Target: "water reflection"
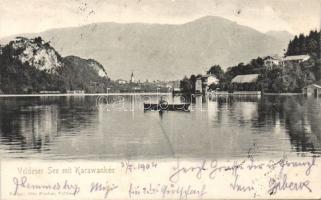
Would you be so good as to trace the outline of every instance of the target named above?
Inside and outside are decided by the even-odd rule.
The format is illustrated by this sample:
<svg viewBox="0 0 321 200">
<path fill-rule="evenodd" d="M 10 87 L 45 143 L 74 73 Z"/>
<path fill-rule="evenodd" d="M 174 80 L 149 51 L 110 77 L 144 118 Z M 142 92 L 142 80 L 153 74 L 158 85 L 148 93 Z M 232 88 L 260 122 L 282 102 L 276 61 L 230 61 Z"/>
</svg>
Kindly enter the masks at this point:
<svg viewBox="0 0 321 200">
<path fill-rule="evenodd" d="M 210 97 L 194 96 L 186 98 L 166 96 L 166 100 L 170 102 L 191 102 L 191 112 L 144 112 L 141 104 L 145 101 L 158 102 L 159 96 L 135 96 L 125 95 L 123 96 L 107 96 L 102 99 L 112 104 L 103 104 L 103 106 L 97 106 L 97 97 L 92 96 L 70 97 L 52 97 L 0 98 L 0 156 L 6 157 L 67 158 L 84 158 L 89 159 L 112 158 L 134 158 L 141 157 L 145 158 L 164 157 L 202 157 L 206 158 L 221 157 L 227 158 L 245 156 L 254 143 L 257 148 L 255 154 L 259 156 L 270 156 L 281 155 L 285 152 L 292 155 L 303 154 L 321 154 L 321 103 L 319 99 L 296 96 L 265 96 L 261 98 L 257 96 L 216 96 Z"/>
<path fill-rule="evenodd" d="M 40 152 L 46 150 L 46 147 L 50 142 L 53 137 L 57 136 L 58 130 L 58 114 L 57 105 L 42 105 L 40 101 L 38 106 L 32 106 L 26 105 L 24 100 L 20 101 L 15 101 L 15 105 L 5 103 L 1 104 L 0 125 L 0 134 L 2 143 L 8 144 L 7 148 L 10 152 L 13 151 L 22 151 L 30 149 Z"/>
<path fill-rule="evenodd" d="M 275 96 L 275 97 L 266 98 L 259 104 L 260 120 L 263 123 L 267 123 L 272 122 L 271 124 L 276 127 L 281 125 L 279 124 L 284 124 L 286 131 L 289 135 L 289 138 L 293 149 L 298 152 L 304 152 L 308 151 L 313 152 L 320 151 L 321 147 L 320 143 L 321 139 L 320 134 L 321 127 L 320 102 L 318 99 L 312 98 L 306 98 L 301 96 L 297 97 L 292 96 L 286 97 Z"/>
</svg>

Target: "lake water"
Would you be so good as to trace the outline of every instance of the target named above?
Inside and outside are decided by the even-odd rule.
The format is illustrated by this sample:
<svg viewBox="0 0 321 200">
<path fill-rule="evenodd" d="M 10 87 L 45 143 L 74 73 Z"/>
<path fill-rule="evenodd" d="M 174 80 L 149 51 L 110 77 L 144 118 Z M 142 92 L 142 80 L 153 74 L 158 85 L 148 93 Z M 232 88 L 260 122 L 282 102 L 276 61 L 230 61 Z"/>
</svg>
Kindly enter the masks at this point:
<svg viewBox="0 0 321 200">
<path fill-rule="evenodd" d="M 0 158 L 74 159 L 107 159 L 144 158 L 149 159 L 160 158 L 237 158 L 247 156 L 249 149 L 254 156 L 263 157 L 281 156 L 285 153 L 294 156 L 321 154 L 321 99 L 298 96 L 232 97 L 214 97 L 210 98 L 202 97 L 192 98 L 190 112 L 166 112 L 148 111 L 144 112 L 142 103 L 148 101 L 157 102 L 158 96 L 126 95 L 102 97 L 93 96 L 31 97 L 0 97 Z M 166 99 L 170 102 L 182 102 L 184 98 L 167 95 Z M 184 101 L 191 101 L 188 97 Z"/>
</svg>

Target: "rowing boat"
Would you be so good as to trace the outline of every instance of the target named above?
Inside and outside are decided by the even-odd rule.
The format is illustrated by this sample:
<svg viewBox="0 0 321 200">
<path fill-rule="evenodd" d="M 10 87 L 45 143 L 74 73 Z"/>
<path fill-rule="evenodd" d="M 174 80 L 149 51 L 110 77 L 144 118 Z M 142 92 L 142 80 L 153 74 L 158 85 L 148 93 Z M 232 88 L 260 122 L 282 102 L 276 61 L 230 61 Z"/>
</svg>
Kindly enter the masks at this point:
<svg viewBox="0 0 321 200">
<path fill-rule="evenodd" d="M 162 104 L 158 104 L 144 103 L 144 110 L 156 110 L 160 111 L 160 110 L 177 111 L 188 111 L 188 109 L 190 105 L 190 104 L 183 103 L 181 104 L 170 104 L 166 103 Z"/>
</svg>

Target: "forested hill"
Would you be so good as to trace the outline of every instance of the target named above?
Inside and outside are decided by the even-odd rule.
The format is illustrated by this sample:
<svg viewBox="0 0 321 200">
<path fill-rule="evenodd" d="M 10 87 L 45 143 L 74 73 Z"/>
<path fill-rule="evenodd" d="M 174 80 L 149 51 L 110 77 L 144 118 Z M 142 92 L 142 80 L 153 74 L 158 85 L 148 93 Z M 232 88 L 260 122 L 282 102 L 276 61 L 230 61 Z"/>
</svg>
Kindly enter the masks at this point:
<svg viewBox="0 0 321 200">
<path fill-rule="evenodd" d="M 64 58 L 47 42 L 46 42 L 39 37 L 32 39 L 19 37 L 0 48 L 0 93 L 12 94 L 19 93 L 37 93 L 41 91 L 57 91 L 64 92 L 67 90 L 84 90 L 87 92 L 101 92 L 109 82 L 109 79 L 103 66 L 94 60 L 90 59 L 88 60 L 73 56 L 71 56 Z"/>
<path fill-rule="evenodd" d="M 308 54 L 314 57 L 318 57 L 320 54 L 320 32 L 316 31 L 310 31 L 309 35 L 300 34 L 299 36 L 295 36 L 290 42 L 286 53 L 287 56 L 292 55 L 297 55 Z"/>
<path fill-rule="evenodd" d="M 300 93 L 305 86 L 311 84 L 321 84 L 321 61 L 319 57 L 320 53 L 320 32 L 316 31 L 312 31 L 307 35 L 300 34 L 299 36 L 295 36 L 289 43 L 285 56 L 302 55 L 306 54 L 310 55 L 310 59 L 301 63 L 295 62 L 287 62 L 283 64 L 276 65 L 268 69 L 264 64 L 264 57 L 253 59 L 248 63 L 240 63 L 237 65 L 229 67 L 224 73 L 219 65 L 215 65 L 208 70 L 220 80 L 218 84 L 211 85 L 210 89 L 216 90 L 217 89 L 225 91 L 244 90 L 259 90 L 264 92 L 281 93 L 287 93 L 289 92 Z M 235 85 L 231 84 L 231 80 L 238 75 L 245 75 L 248 74 L 259 74 L 257 82 L 250 84 L 241 84 L 235 87 Z M 195 88 L 192 87 L 195 83 L 194 79 L 195 75 L 192 75 L 190 79 L 186 77 L 181 81 L 181 89 L 185 92 L 194 92 Z"/>
</svg>

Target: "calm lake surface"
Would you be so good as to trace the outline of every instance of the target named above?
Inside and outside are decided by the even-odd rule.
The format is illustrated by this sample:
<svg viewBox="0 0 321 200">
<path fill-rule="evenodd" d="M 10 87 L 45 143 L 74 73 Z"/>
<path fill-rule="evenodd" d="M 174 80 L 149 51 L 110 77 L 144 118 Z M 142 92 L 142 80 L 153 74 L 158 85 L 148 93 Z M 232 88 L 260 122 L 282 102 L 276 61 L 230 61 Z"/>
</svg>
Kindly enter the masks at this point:
<svg viewBox="0 0 321 200">
<path fill-rule="evenodd" d="M 210 98 L 202 97 L 192 98 L 190 112 L 171 112 L 143 111 L 143 102 L 157 102 L 158 96 L 128 95 L 121 96 L 108 96 L 100 97 L 97 101 L 97 96 L 27 97 L 0 97 L 0 158 L 75 159 L 109 159 L 144 158 L 148 159 L 159 158 L 235 158 L 247 156 L 250 149 L 252 154 L 259 157 L 268 157 L 281 156 L 285 153 L 291 156 L 296 156 L 321 154 L 321 99 L 298 96 L 229 97 L 214 97 Z M 190 101 L 190 97 L 185 98 L 168 96 L 164 97 L 170 102 Z"/>
</svg>

